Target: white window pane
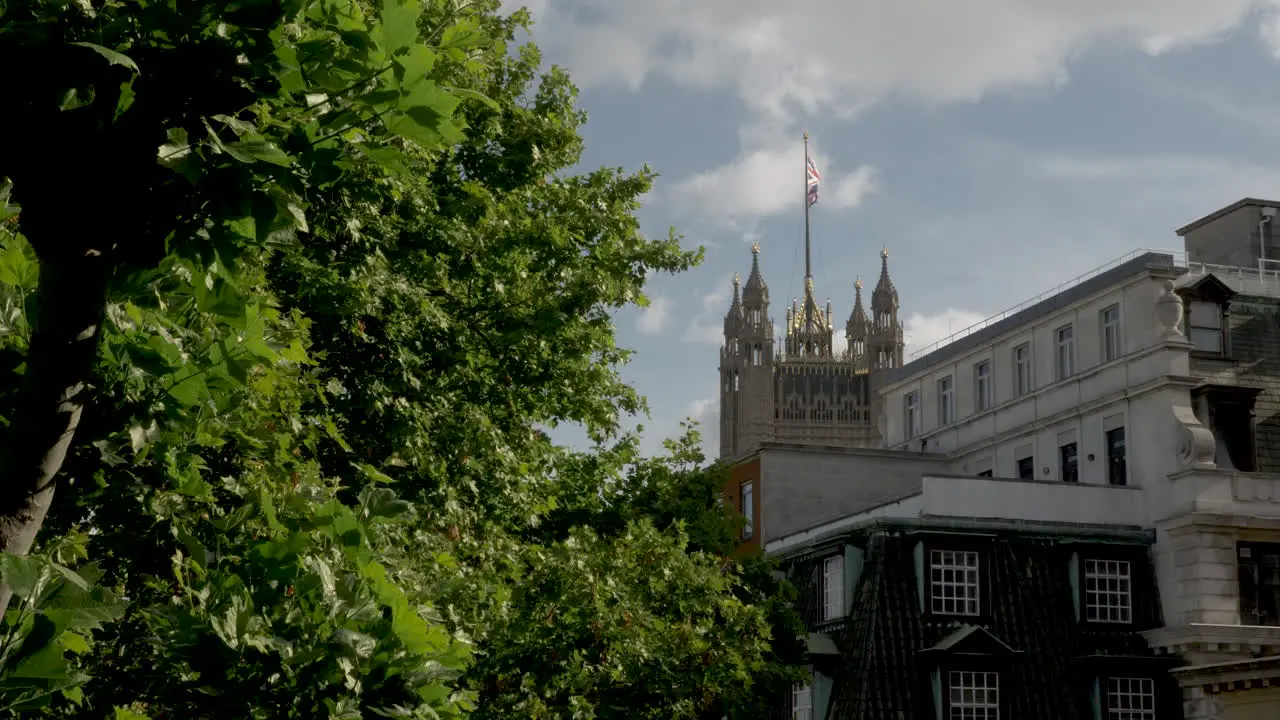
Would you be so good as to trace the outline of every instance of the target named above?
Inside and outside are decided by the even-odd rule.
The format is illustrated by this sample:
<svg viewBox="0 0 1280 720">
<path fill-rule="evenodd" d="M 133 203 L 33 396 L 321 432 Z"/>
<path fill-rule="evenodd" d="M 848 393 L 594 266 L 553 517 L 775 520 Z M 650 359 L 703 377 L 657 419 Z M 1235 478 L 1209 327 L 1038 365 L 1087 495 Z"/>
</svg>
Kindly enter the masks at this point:
<svg viewBox="0 0 1280 720">
<path fill-rule="evenodd" d="M 1222 335 L 1221 330 L 1192 327 L 1190 330 L 1190 340 L 1198 351 L 1212 353 L 1220 353 L 1223 351 L 1222 342 Z"/>
<path fill-rule="evenodd" d="M 1213 328 L 1220 329 L 1222 321 L 1222 310 L 1220 305 L 1214 303 L 1200 302 L 1191 302 L 1189 308 L 1190 325 L 1194 327 Z"/>
</svg>

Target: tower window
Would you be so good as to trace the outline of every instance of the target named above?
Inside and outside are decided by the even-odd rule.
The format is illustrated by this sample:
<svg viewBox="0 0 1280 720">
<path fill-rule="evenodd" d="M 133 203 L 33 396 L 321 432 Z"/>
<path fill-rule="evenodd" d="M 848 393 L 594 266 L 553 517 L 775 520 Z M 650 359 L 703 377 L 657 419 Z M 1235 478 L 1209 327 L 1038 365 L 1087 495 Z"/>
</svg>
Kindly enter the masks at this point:
<svg viewBox="0 0 1280 720">
<path fill-rule="evenodd" d="M 1198 354 L 1225 355 L 1225 327 L 1223 305 L 1214 302 L 1192 301 L 1188 305 L 1186 320 L 1188 336 Z"/>
</svg>

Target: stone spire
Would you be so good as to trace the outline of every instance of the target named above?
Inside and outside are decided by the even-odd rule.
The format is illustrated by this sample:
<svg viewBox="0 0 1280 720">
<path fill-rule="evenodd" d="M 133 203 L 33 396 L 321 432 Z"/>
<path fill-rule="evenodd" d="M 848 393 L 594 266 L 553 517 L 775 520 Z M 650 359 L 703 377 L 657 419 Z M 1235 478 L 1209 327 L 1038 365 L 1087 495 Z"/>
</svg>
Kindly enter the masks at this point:
<svg viewBox="0 0 1280 720">
<path fill-rule="evenodd" d="M 885 247 L 881 252 L 882 267 L 880 277 L 873 292 L 871 301 L 872 327 L 867 342 L 867 354 L 869 370 L 876 370 L 899 367 L 903 364 L 904 345 L 903 330 L 898 319 L 899 299 L 888 270 L 888 251 Z"/>
<path fill-rule="evenodd" d="M 899 308 L 899 297 L 891 279 L 888 267 L 888 261 L 889 253 L 886 247 L 881 249 L 882 267 L 880 277 L 873 292 L 871 304 L 872 311 L 876 316 L 876 324 L 882 324 L 881 313 L 887 314 L 892 313 L 896 321 L 896 312 Z"/>
<path fill-rule="evenodd" d="M 769 292 L 759 267 L 760 245 L 752 244 L 752 267 L 743 292 L 743 306 L 750 307 L 769 304 Z"/>
<path fill-rule="evenodd" d="M 827 359 L 832 358 L 832 332 L 831 313 L 819 307 L 814 292 L 813 279 L 806 278 L 804 298 L 798 308 L 794 306 L 789 314 L 786 343 L 787 356 L 792 358 Z"/>
<path fill-rule="evenodd" d="M 730 308 L 724 319 L 724 329 L 727 337 L 737 331 L 742 326 L 744 319 L 741 297 L 741 280 L 739 275 L 735 272 L 732 282 L 733 294 Z"/>
</svg>

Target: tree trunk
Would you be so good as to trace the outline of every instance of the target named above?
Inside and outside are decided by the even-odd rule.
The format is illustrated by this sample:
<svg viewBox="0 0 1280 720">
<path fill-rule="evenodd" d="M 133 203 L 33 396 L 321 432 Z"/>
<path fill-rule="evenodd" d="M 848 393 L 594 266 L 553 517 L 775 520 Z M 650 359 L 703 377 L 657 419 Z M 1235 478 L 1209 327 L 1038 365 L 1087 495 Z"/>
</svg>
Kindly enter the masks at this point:
<svg viewBox="0 0 1280 720">
<path fill-rule="evenodd" d="M 49 509 L 55 489 L 56 478 L 71 445 L 88 393 L 88 383 L 95 363 L 110 273 L 110 263 L 101 251 L 91 249 L 77 254 L 69 253 L 41 259 L 39 275 L 36 314 L 26 360 L 22 394 L 0 454 L 0 551 L 21 556 L 29 552 Z M 7 608 L 13 591 L 4 583 L 0 583 L 0 618 Z"/>
</svg>

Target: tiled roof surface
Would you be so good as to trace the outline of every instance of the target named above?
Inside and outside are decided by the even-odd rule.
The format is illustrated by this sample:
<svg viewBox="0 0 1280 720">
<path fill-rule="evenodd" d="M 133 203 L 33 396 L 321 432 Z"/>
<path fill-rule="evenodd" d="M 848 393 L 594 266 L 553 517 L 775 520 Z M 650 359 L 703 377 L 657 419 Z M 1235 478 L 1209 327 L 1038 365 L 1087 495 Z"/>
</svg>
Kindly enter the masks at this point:
<svg viewBox="0 0 1280 720">
<path fill-rule="evenodd" d="M 1090 547 L 1049 538 L 1007 535 L 984 538 L 983 562 L 989 564 L 990 614 L 976 623 L 1017 654 L 1001 684 L 1006 689 L 1010 717 L 1043 720 L 1075 720 L 1092 717 L 1092 677 L 1110 673 L 1085 656 L 1155 657 L 1138 631 L 1161 625 L 1154 573 L 1145 545 L 1107 546 L 1131 560 L 1134 623 L 1114 626 L 1085 625 L 1077 621 L 1069 568 L 1071 553 Z M 848 618 L 837 623 L 815 624 L 820 551 L 793 560 L 789 573 L 799 589 L 805 620 L 834 638 L 841 654 L 838 660 L 814 659 L 818 671 L 835 676 L 827 716 L 828 720 L 932 720 L 937 717 L 930 674 L 937 660 L 924 651 L 957 632 L 965 618 L 932 618 L 921 611 L 914 556 L 915 543 L 941 537 L 936 534 L 878 530 L 849 541 L 865 547 L 864 561 Z M 1179 692 L 1166 663 L 1153 662 L 1145 673 L 1158 676 L 1164 707 L 1180 714 Z M 1124 660 L 1131 673 L 1135 661 Z"/>
</svg>

